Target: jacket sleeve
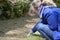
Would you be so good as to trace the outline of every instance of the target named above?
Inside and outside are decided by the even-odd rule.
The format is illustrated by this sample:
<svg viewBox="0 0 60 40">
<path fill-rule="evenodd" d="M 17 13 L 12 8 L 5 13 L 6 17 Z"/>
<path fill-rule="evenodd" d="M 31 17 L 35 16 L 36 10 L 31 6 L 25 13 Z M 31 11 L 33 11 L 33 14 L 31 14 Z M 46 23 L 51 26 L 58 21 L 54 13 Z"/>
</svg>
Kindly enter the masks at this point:
<svg viewBox="0 0 60 40">
<path fill-rule="evenodd" d="M 46 13 L 46 17 L 47 21 L 48 24 L 50 29 L 52 30 L 56 30 L 57 28 L 57 14 L 55 12 L 51 11 L 50 11 Z"/>
<path fill-rule="evenodd" d="M 32 29 L 33 32 L 36 32 L 37 30 L 37 25 L 40 23 L 42 23 L 42 18 L 40 21 L 36 23 L 36 24 Z"/>
<path fill-rule="evenodd" d="M 39 16 L 43 16 L 39 14 L 41 14 L 41 10 L 39 9 L 38 15 L 40 19 L 40 21 L 36 23 L 36 24 L 32 29 L 33 32 L 36 32 L 37 31 L 37 27 L 36 26 L 40 23 L 42 23 L 42 17 Z"/>
</svg>

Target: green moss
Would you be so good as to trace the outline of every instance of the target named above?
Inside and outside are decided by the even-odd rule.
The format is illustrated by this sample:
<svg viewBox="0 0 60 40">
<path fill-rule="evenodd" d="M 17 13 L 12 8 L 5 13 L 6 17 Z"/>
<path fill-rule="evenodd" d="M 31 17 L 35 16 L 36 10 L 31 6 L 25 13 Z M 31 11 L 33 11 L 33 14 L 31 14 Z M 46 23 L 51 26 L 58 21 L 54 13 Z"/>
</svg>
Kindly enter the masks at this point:
<svg viewBox="0 0 60 40">
<path fill-rule="evenodd" d="M 37 32 L 33 34 L 26 38 L 24 39 L 27 40 L 45 40 L 45 38 L 44 38 Z"/>
</svg>

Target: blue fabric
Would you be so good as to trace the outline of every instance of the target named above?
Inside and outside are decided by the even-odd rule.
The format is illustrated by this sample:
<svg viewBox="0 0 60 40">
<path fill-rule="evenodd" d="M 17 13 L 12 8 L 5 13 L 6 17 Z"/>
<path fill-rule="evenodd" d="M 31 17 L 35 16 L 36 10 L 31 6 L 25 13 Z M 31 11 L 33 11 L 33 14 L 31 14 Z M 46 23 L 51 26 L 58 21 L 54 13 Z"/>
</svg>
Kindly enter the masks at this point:
<svg viewBox="0 0 60 40">
<path fill-rule="evenodd" d="M 49 28 L 53 30 L 57 30 L 58 26 L 58 22 L 57 18 L 58 20 L 58 15 L 57 10 L 58 12 L 57 8 L 46 8 L 44 12 L 44 18 L 45 16 L 44 21 L 46 18 L 46 22 L 44 22 L 49 24 Z"/>
<path fill-rule="evenodd" d="M 53 34 L 54 40 L 60 40 L 60 32 L 54 31 Z"/>
<path fill-rule="evenodd" d="M 59 38 L 60 38 L 60 36 L 57 35 L 60 35 L 60 9 L 55 7 L 49 7 L 51 8 L 46 8 L 43 13 L 44 18 L 43 19 L 44 23 L 46 23 L 50 26 L 49 27 L 53 32 L 53 36 L 54 40 L 60 40 L 60 39 L 56 39 Z M 55 32 L 56 31 L 58 32 Z"/>
<path fill-rule="evenodd" d="M 32 30 L 34 31 L 32 32 L 36 32 L 37 31 L 43 35 L 46 39 L 51 40 L 53 39 L 52 36 L 53 38 L 52 34 L 53 32 L 49 29 L 48 25 L 43 24 L 40 22 L 38 22 L 33 28 Z"/>
<path fill-rule="evenodd" d="M 53 7 L 53 6 L 44 6 L 44 7 L 42 7 L 42 10 L 43 12 L 42 12 L 42 15 L 40 15 L 41 12 L 40 11 L 38 15 L 39 15 L 39 18 L 41 16 L 41 19 L 42 21 L 39 21 L 36 25 L 38 25 L 38 23 L 41 23 L 46 25 L 48 25 L 48 28 L 50 28 L 48 30 L 50 29 L 50 31 L 48 31 L 48 32 L 53 31 L 53 35 L 52 35 L 53 37 L 52 37 L 54 40 L 60 40 L 60 39 L 57 39 L 59 37 L 60 38 L 60 36 L 57 36 L 60 35 L 60 9 L 56 7 Z M 35 25 L 34 28 L 32 29 L 33 32 L 37 31 L 37 30 L 39 31 Z M 37 26 L 40 28 L 41 27 L 42 29 L 41 30 L 42 31 L 42 29 L 46 30 L 44 28 L 42 28 L 44 25 Z M 46 35 L 48 35 L 47 31 L 43 31 L 44 33 L 46 33 Z M 55 31 L 57 31 L 56 33 Z M 52 34 L 52 32 L 50 34 Z M 51 36 L 49 35 L 49 36 Z M 56 37 L 55 37 L 56 36 Z"/>
</svg>

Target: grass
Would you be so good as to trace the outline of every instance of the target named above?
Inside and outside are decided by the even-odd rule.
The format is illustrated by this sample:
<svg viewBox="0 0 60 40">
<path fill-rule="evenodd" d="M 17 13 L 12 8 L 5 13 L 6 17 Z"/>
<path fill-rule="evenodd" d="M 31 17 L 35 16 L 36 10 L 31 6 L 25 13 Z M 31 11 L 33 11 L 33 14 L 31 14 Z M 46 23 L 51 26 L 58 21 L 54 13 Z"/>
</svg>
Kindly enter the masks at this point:
<svg viewBox="0 0 60 40">
<path fill-rule="evenodd" d="M 37 32 L 33 34 L 26 38 L 26 40 L 46 40 L 40 35 L 41 34 Z"/>
</svg>

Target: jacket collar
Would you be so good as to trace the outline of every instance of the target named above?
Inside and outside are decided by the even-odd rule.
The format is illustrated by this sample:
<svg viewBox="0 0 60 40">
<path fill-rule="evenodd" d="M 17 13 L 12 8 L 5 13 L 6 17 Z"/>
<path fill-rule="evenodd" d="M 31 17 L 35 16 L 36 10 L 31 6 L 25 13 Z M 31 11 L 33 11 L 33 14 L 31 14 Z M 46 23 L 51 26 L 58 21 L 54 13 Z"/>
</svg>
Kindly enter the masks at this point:
<svg viewBox="0 0 60 40">
<path fill-rule="evenodd" d="M 39 15 L 40 18 L 42 18 L 42 15 L 45 8 L 51 8 L 56 6 L 50 5 L 44 6 L 42 5 L 38 8 L 40 8 L 39 11 L 38 15 Z"/>
</svg>

